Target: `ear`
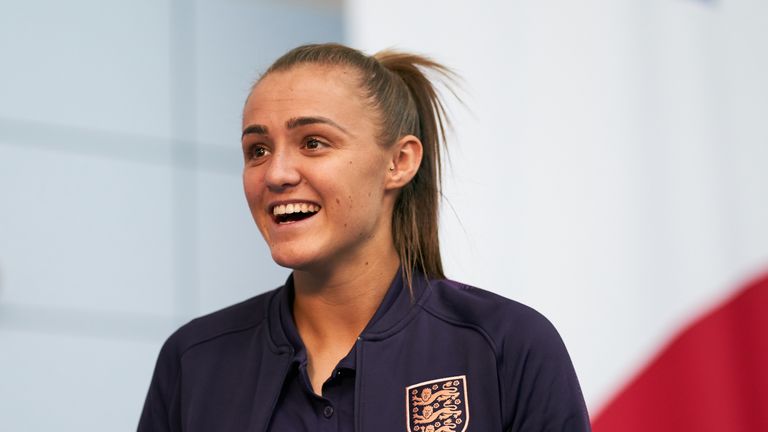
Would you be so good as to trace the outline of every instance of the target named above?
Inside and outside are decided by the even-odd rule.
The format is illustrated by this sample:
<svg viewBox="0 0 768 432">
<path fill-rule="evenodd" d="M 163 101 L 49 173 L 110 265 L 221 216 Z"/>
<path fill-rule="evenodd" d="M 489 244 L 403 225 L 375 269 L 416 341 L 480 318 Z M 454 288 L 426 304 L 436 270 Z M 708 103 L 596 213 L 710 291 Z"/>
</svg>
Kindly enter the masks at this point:
<svg viewBox="0 0 768 432">
<path fill-rule="evenodd" d="M 391 159 L 389 161 L 386 184 L 385 185 L 387 190 L 399 189 L 405 186 L 416 174 L 420 166 L 423 154 L 423 146 L 420 140 L 414 135 L 406 135 L 399 139 L 392 147 Z"/>
</svg>

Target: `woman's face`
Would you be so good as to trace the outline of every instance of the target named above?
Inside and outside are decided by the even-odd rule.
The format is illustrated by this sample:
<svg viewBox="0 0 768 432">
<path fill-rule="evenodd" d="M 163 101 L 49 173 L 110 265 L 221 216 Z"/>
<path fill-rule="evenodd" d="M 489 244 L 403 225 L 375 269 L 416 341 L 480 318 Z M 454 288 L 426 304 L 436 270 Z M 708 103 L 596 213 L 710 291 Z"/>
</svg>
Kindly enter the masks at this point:
<svg viewBox="0 0 768 432">
<path fill-rule="evenodd" d="M 367 257 L 376 256 L 381 247 L 391 247 L 391 215 L 394 199 L 386 189 L 386 179 L 390 158 L 387 151 L 377 144 L 377 118 L 357 85 L 357 75 L 352 69 L 306 64 L 265 76 L 252 91 L 244 109 L 242 142 L 245 161 L 243 176 L 245 194 L 253 217 L 269 247 L 273 258 L 279 265 L 300 270 L 331 270 L 336 263 L 360 262 Z"/>
</svg>

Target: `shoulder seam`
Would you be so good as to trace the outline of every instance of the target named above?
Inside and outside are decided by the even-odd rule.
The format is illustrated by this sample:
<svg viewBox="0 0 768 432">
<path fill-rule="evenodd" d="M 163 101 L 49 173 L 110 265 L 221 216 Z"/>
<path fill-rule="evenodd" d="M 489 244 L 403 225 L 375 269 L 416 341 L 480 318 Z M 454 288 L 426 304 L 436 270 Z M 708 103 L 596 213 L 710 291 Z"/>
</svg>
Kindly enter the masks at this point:
<svg viewBox="0 0 768 432">
<path fill-rule="evenodd" d="M 201 340 L 195 342 L 184 348 L 182 352 L 179 353 L 179 360 L 181 361 L 186 354 L 192 349 L 198 346 L 210 341 L 229 334 L 236 333 L 248 330 L 260 326 L 266 319 L 266 315 L 256 322 L 246 325 L 238 327 L 230 328 L 226 330 L 221 331 L 211 336 L 205 338 Z"/>
<path fill-rule="evenodd" d="M 452 325 L 471 329 L 479 333 L 483 337 L 490 347 L 494 354 L 497 365 L 497 369 L 500 359 L 500 354 L 493 340 L 485 329 L 477 325 L 450 318 L 432 309 L 425 304 L 421 306 L 426 312 L 438 319 Z"/>
</svg>

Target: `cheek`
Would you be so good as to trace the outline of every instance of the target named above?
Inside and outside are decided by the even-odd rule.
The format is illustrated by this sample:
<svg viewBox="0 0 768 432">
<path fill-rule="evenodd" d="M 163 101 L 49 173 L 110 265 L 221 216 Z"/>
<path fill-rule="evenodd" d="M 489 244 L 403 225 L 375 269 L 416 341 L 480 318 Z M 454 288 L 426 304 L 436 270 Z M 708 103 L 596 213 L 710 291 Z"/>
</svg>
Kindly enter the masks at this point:
<svg viewBox="0 0 768 432">
<path fill-rule="evenodd" d="M 347 187 L 347 181 L 339 182 L 332 188 L 326 188 L 323 192 L 325 196 L 324 202 L 326 212 L 326 216 L 335 228 L 344 232 L 357 229 L 356 227 L 360 224 L 356 206 L 358 200 L 354 195 L 354 189 Z"/>
<path fill-rule="evenodd" d="M 246 197 L 250 202 L 252 198 L 259 196 L 261 192 L 263 182 L 262 181 L 262 177 L 257 173 L 251 171 L 247 171 L 243 173 L 243 187 Z"/>
<path fill-rule="evenodd" d="M 383 197 L 379 183 L 369 175 L 367 178 L 356 178 L 351 183 L 358 187 L 335 191 L 334 198 L 331 203 L 333 207 L 335 218 L 339 223 L 339 227 L 345 230 L 349 230 L 350 234 L 362 237 L 369 237 L 373 228 L 377 225 L 383 211 Z"/>
<path fill-rule="evenodd" d="M 243 178 L 243 188 L 245 197 L 249 207 L 252 212 L 261 207 L 261 197 L 263 193 L 263 185 L 262 176 L 255 173 L 244 173 Z"/>
</svg>

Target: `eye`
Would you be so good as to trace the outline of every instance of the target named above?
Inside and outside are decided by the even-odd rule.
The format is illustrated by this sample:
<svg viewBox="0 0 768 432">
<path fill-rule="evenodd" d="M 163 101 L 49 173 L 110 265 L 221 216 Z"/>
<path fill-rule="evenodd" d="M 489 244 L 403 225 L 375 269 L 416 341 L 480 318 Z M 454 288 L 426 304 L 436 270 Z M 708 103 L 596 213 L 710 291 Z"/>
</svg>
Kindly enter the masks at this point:
<svg viewBox="0 0 768 432">
<path fill-rule="evenodd" d="M 306 140 L 303 147 L 307 149 L 308 150 L 318 150 L 324 147 L 327 147 L 327 144 L 317 138 L 313 137 L 310 137 L 306 139 Z"/>
<path fill-rule="evenodd" d="M 269 154 L 269 150 L 265 146 L 256 144 L 250 146 L 247 150 L 246 154 L 246 158 L 251 160 L 263 158 Z"/>
</svg>

